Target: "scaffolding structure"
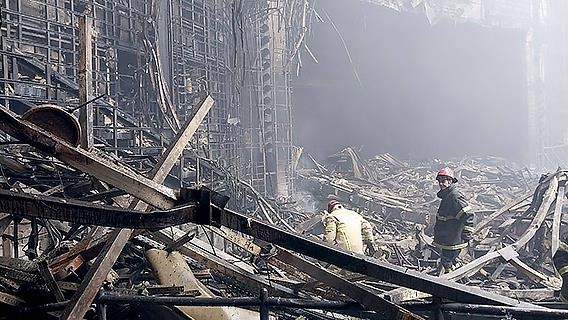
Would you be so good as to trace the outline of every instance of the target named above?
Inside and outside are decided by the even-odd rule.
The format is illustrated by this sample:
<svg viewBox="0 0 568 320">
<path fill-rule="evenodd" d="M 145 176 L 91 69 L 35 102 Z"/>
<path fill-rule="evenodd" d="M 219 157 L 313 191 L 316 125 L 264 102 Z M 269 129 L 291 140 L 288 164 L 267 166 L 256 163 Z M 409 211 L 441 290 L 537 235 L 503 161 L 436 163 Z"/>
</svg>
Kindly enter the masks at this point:
<svg viewBox="0 0 568 320">
<path fill-rule="evenodd" d="M 292 64 L 290 62 L 294 56 L 294 38 L 299 36 L 301 31 L 294 28 L 298 23 L 298 16 L 295 9 L 304 7 L 308 1 L 293 2 L 271 1 L 263 1 L 246 8 L 247 15 L 245 25 L 248 29 L 244 41 L 249 47 L 243 60 L 245 73 L 243 78 L 246 95 L 242 100 L 240 118 L 243 125 L 242 139 L 246 150 L 242 155 L 239 167 L 239 176 L 246 176 L 252 186 L 271 196 L 289 196 L 293 190 L 292 153 L 292 117 L 290 73 Z"/>
<path fill-rule="evenodd" d="M 94 133 L 99 143 L 109 150 L 127 147 L 137 147 L 141 153 L 140 131 L 147 131 L 147 125 L 143 125 L 140 116 L 153 113 L 154 105 L 146 102 L 154 100 L 151 93 L 143 90 L 149 80 L 144 76 L 145 52 L 141 48 L 143 29 L 148 16 L 148 6 L 145 0 L 136 0 L 119 2 L 98 0 L 87 5 L 83 2 L 71 0 L 19 1 L 4 1 L 2 8 L 2 80 L 1 97 L 4 105 L 20 114 L 35 105 L 48 103 L 72 108 L 78 104 L 79 50 L 79 20 L 81 16 L 89 17 L 89 27 L 94 35 L 93 42 L 90 46 L 92 53 L 92 95 L 104 95 L 104 98 L 93 103 L 95 107 Z"/>
<path fill-rule="evenodd" d="M 191 185 L 212 182 L 214 175 L 206 175 L 199 168 L 199 157 L 215 161 L 214 166 L 232 171 L 236 178 L 263 194 L 272 198 L 291 195 L 293 187 L 291 152 L 292 148 L 290 67 L 298 34 L 297 10 L 307 7 L 308 1 L 261 1 L 250 3 L 227 0 L 177 0 L 173 1 L 139 0 L 114 1 L 110 0 L 81 1 L 73 0 L 2 0 L 1 14 L 0 73 L 0 103 L 21 115 L 35 105 L 50 103 L 72 109 L 79 105 L 79 72 L 80 18 L 85 17 L 92 34 L 91 53 L 92 75 L 89 96 L 94 98 L 92 128 L 95 146 L 114 153 L 133 164 L 141 160 L 149 161 L 158 155 L 190 113 L 197 101 L 207 93 L 215 99 L 215 105 L 191 142 L 193 152 L 187 154 L 172 174 L 176 184 Z"/>
</svg>

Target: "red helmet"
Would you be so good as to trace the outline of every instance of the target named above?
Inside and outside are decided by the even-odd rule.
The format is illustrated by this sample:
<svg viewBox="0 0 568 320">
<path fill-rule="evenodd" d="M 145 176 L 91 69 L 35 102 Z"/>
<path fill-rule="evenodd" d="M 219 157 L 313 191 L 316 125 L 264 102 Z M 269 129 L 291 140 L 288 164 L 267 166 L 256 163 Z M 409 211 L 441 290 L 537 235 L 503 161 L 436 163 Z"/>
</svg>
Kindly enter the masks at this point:
<svg viewBox="0 0 568 320">
<path fill-rule="evenodd" d="M 330 212 L 334 209 L 335 206 L 340 205 L 340 202 L 334 199 L 329 201 L 327 207 L 327 211 Z"/>
<path fill-rule="evenodd" d="M 453 170 L 448 167 L 446 167 L 441 169 L 440 169 L 437 174 L 436 179 L 441 176 L 444 176 L 452 178 L 452 182 L 455 183 L 459 180 L 456 178 L 455 178 Z"/>
</svg>

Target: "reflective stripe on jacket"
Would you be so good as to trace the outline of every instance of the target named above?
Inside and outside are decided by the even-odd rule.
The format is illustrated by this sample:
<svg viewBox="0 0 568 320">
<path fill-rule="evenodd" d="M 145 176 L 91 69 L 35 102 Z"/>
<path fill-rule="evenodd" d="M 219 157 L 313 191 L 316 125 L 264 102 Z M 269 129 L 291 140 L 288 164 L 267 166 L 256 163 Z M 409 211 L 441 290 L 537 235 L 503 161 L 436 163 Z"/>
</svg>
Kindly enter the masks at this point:
<svg viewBox="0 0 568 320">
<path fill-rule="evenodd" d="M 360 215 L 354 211 L 343 208 L 340 208 L 333 211 L 324 217 L 323 221 L 325 228 L 323 237 L 325 242 L 334 244 L 346 250 L 362 254 L 364 253 L 363 241 L 374 241 L 371 224 Z"/>
<path fill-rule="evenodd" d="M 467 247 L 467 243 L 471 238 L 474 229 L 473 225 L 474 215 L 472 208 L 469 206 L 462 193 L 457 190 L 453 184 L 447 188 L 439 191 L 437 196 L 442 199 L 438 211 L 434 228 L 434 245 L 443 249 L 450 250 L 457 250 Z"/>
<path fill-rule="evenodd" d="M 558 272 L 560 276 L 566 275 L 568 272 L 568 237 L 564 237 L 563 241 L 561 242 L 560 243 L 557 251 L 554 255 L 553 258 L 554 265 Z"/>
<path fill-rule="evenodd" d="M 559 297 L 562 302 L 568 303 L 568 237 L 565 235 L 560 243 L 557 251 L 553 257 L 553 262 L 556 269 L 561 277 L 563 281 Z"/>
</svg>

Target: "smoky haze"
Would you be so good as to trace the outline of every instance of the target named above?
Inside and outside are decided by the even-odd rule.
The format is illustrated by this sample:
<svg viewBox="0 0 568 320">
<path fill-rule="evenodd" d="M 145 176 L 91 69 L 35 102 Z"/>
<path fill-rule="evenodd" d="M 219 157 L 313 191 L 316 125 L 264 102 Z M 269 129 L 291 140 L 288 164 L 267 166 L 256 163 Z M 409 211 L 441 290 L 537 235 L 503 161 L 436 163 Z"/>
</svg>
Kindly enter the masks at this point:
<svg viewBox="0 0 568 320">
<path fill-rule="evenodd" d="M 524 30 L 489 28 L 469 23 L 459 24 L 444 19 L 431 27 L 425 15 L 397 12 L 371 4 L 341 0 L 317 1 L 316 9 L 325 21 L 321 22 L 314 19 L 307 43 L 320 63 L 316 63 L 306 52 L 302 53 L 302 65 L 299 78 L 294 80 L 293 102 L 294 106 L 295 143 L 304 147 L 318 157 L 324 157 L 347 145 L 363 146 L 363 154 L 367 156 L 388 151 L 402 158 L 411 159 L 459 157 L 466 155 L 497 155 L 519 162 L 525 161 L 527 138 L 527 112 L 524 58 Z M 330 17 L 344 40 L 352 58 L 352 65 L 342 41 L 326 15 Z"/>
</svg>

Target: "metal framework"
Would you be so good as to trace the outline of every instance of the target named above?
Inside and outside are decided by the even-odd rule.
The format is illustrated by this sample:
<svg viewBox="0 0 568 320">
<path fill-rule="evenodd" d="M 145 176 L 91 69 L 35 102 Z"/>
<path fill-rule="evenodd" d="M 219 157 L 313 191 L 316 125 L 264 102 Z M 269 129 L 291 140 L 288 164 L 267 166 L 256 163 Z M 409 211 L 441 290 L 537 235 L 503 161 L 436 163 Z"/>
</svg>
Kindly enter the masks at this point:
<svg viewBox="0 0 568 320">
<path fill-rule="evenodd" d="M 295 2 L 281 1 L 259 1 L 242 8 L 244 16 L 242 17 L 245 30 L 243 41 L 248 47 L 242 61 L 245 70 L 242 80 L 246 89 L 239 115 L 242 126 L 242 145 L 246 146 L 237 171 L 239 177 L 244 178 L 256 189 L 270 196 L 289 196 L 293 187 L 292 182 L 291 147 L 292 139 L 289 59 L 292 51 L 291 34 L 297 31 L 291 29 L 291 25 L 296 22 L 289 10 L 303 4 L 304 1 Z"/>
<path fill-rule="evenodd" d="M 83 85 L 91 85 L 86 96 L 100 98 L 90 104 L 94 107 L 92 129 L 96 144 L 126 159 L 157 155 L 179 128 L 179 124 L 188 118 L 197 100 L 207 94 L 212 96 L 216 104 L 191 142 L 194 153 L 182 160 L 180 168 L 172 173 L 180 186 L 213 182 L 215 176 L 198 170 L 195 174 L 187 173 L 181 166 L 196 167 L 196 156 L 215 160 L 215 165 L 233 171 L 237 178 L 251 185 L 262 194 L 272 197 L 289 195 L 292 189 L 291 160 L 291 111 L 288 62 L 292 50 L 287 38 L 298 31 L 288 27 L 297 21 L 289 8 L 303 6 L 308 2 L 264 1 L 245 4 L 228 0 L 178 0 L 174 1 L 138 0 L 117 1 L 97 0 L 86 6 L 84 2 L 70 0 L 16 1 L 2 0 L 2 14 L 0 53 L 0 103 L 19 114 L 38 104 L 46 103 L 74 107 L 79 104 L 80 75 L 81 17 L 87 17 L 86 27 L 92 33 L 91 59 L 83 63 L 92 65 L 92 76 Z"/>
</svg>

